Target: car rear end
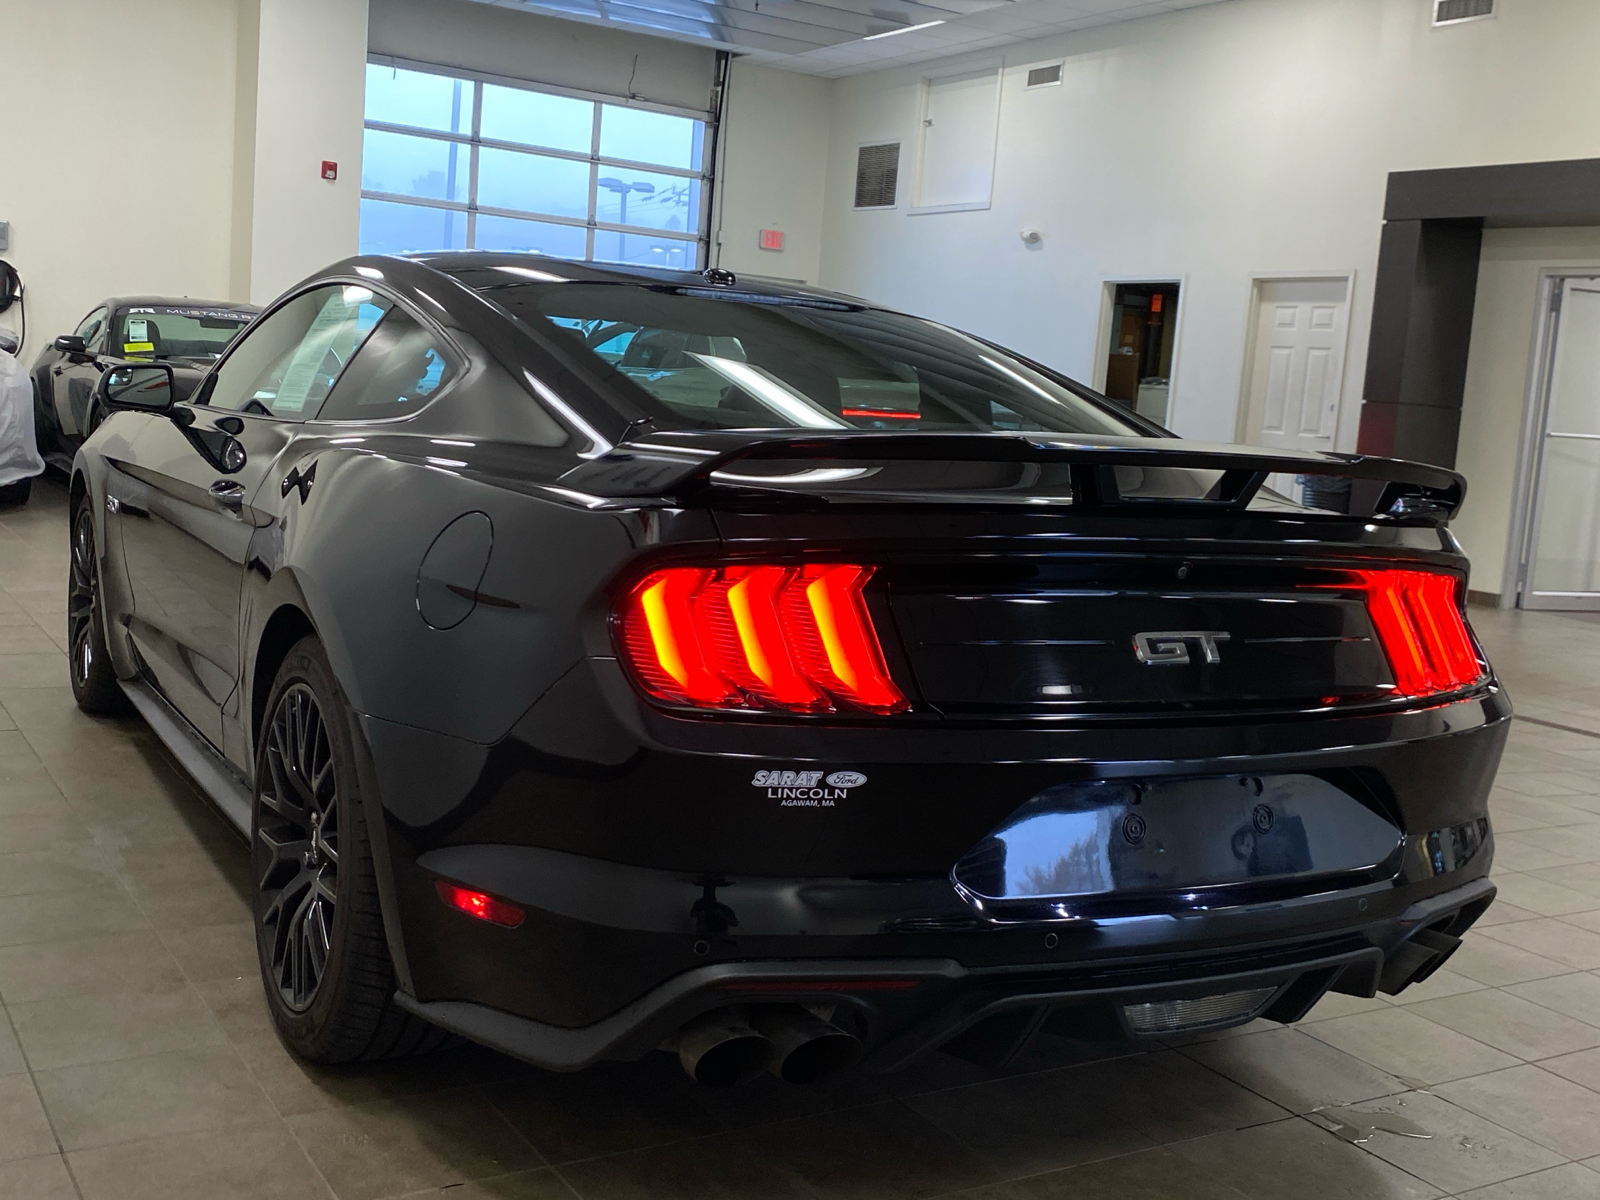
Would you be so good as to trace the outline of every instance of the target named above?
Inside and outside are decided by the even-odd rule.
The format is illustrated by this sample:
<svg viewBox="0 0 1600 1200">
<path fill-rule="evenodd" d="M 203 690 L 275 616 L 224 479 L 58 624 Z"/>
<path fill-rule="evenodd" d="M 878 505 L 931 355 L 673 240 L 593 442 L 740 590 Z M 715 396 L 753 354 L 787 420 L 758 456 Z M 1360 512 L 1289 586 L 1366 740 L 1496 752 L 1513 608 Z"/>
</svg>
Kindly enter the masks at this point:
<svg viewBox="0 0 1600 1200">
<path fill-rule="evenodd" d="M 494 797 L 416 863 L 426 877 L 511 906 L 516 922 L 466 921 L 414 961 L 418 1012 L 544 1065 L 572 1067 L 670 1044 L 724 1083 L 754 1062 L 847 1040 L 885 1070 L 938 1046 L 988 1062 L 1004 1060 L 1038 1029 L 1144 1038 L 1303 1016 L 1326 992 L 1394 993 L 1434 971 L 1493 898 L 1488 797 L 1511 712 L 1465 621 L 1466 562 L 1446 526 L 1463 489 L 1451 472 L 1378 460 L 1298 457 L 1148 438 L 862 434 L 780 438 L 686 432 L 654 435 L 579 467 L 563 483 L 593 509 L 624 514 L 639 548 L 584 610 L 587 658 L 516 725 Z M 1350 483 L 1347 513 L 1307 509 L 1265 488 L 1268 479 L 1305 471 Z"/>
</svg>

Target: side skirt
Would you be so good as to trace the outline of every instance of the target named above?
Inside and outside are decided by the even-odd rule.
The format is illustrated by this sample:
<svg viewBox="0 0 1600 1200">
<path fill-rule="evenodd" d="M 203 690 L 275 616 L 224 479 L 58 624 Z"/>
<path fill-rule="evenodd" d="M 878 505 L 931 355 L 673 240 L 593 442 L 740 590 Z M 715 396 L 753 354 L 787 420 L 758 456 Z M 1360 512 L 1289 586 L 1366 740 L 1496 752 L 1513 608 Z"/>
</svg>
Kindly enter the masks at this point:
<svg viewBox="0 0 1600 1200">
<path fill-rule="evenodd" d="M 235 766 L 217 752 L 199 732 L 149 684 L 142 680 L 118 680 L 119 685 L 137 710 L 223 816 L 247 839 L 251 823 L 252 788 Z"/>
</svg>

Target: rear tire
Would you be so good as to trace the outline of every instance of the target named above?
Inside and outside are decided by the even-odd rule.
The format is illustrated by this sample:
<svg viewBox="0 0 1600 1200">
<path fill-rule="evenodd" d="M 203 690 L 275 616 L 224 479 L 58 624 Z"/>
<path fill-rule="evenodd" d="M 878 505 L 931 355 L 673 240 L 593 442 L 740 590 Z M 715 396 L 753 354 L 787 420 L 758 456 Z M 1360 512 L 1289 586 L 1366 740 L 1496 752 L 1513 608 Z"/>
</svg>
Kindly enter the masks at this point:
<svg viewBox="0 0 1600 1200">
<path fill-rule="evenodd" d="M 7 485 L 0 486 L 0 507 L 19 507 L 26 504 L 31 494 L 32 477 L 19 480 Z"/>
<path fill-rule="evenodd" d="M 394 1005 L 395 978 L 387 944 L 355 761 L 349 710 L 318 638 L 307 636 L 290 649 L 273 683 L 258 741 L 251 837 L 251 858 L 258 957 L 269 1008 L 279 1034 L 295 1053 L 314 1062 L 339 1063 L 433 1050 L 446 1043 L 449 1034 Z"/>
<path fill-rule="evenodd" d="M 81 710 L 94 715 L 108 715 L 126 711 L 129 703 L 118 684 L 106 643 L 92 500 L 85 493 L 74 510 L 71 528 L 68 607 L 69 677 L 75 700 Z"/>
</svg>

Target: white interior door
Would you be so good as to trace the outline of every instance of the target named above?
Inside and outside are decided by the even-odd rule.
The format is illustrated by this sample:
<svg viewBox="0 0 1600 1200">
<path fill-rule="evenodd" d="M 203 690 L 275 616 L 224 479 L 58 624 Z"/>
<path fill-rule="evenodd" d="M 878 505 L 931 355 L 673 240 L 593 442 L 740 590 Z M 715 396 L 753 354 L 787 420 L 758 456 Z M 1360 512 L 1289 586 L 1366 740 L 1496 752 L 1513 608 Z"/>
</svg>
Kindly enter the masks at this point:
<svg viewBox="0 0 1600 1200">
<path fill-rule="evenodd" d="M 1548 386 L 1535 481 L 1532 532 L 1520 600 L 1523 607 L 1577 610 L 1600 610 L 1600 278 L 1566 278 L 1562 285 L 1549 358 Z"/>
<path fill-rule="evenodd" d="M 1349 315 L 1348 279 L 1342 278 L 1265 280 L 1257 284 L 1254 343 L 1247 393 L 1248 411 L 1246 437 L 1251 443 L 1267 447 L 1332 450 L 1337 424 Z"/>
</svg>

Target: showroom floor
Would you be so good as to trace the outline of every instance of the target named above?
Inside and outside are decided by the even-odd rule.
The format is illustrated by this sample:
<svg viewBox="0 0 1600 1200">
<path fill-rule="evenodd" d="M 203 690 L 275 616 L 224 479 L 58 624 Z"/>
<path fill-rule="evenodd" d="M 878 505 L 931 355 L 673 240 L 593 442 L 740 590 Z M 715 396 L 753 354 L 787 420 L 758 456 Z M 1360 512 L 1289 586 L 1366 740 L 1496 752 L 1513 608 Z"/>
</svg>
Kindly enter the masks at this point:
<svg viewBox="0 0 1600 1200">
<path fill-rule="evenodd" d="M 472 1046 L 393 1064 L 324 1071 L 298 1063 L 276 1041 L 260 996 L 248 916 L 244 845 L 199 798 L 138 719 L 90 720 L 73 707 L 64 660 L 65 489 L 51 477 L 26 509 L 0 512 L 0 1111 L 0 1196 L 8 1200 L 377 1197 L 440 1194 L 459 1200 L 565 1197 L 982 1197 L 986 1200 L 1441 1197 L 1530 1200 L 1600 1197 L 1600 621 L 1588 618 L 1475 610 L 1475 621 L 1523 716 L 1513 733 L 1495 799 L 1500 899 L 1445 971 L 1395 1000 L 1330 997 L 1296 1028 L 1260 1024 L 1214 1039 L 1140 1052 L 1044 1037 L 1006 1072 L 985 1071 L 941 1055 L 906 1073 L 802 1090 L 768 1079 L 729 1093 L 698 1088 L 666 1054 L 568 1077 L 541 1073 Z M 1401 1117 L 1430 1138 L 1372 1130 Z"/>
</svg>

